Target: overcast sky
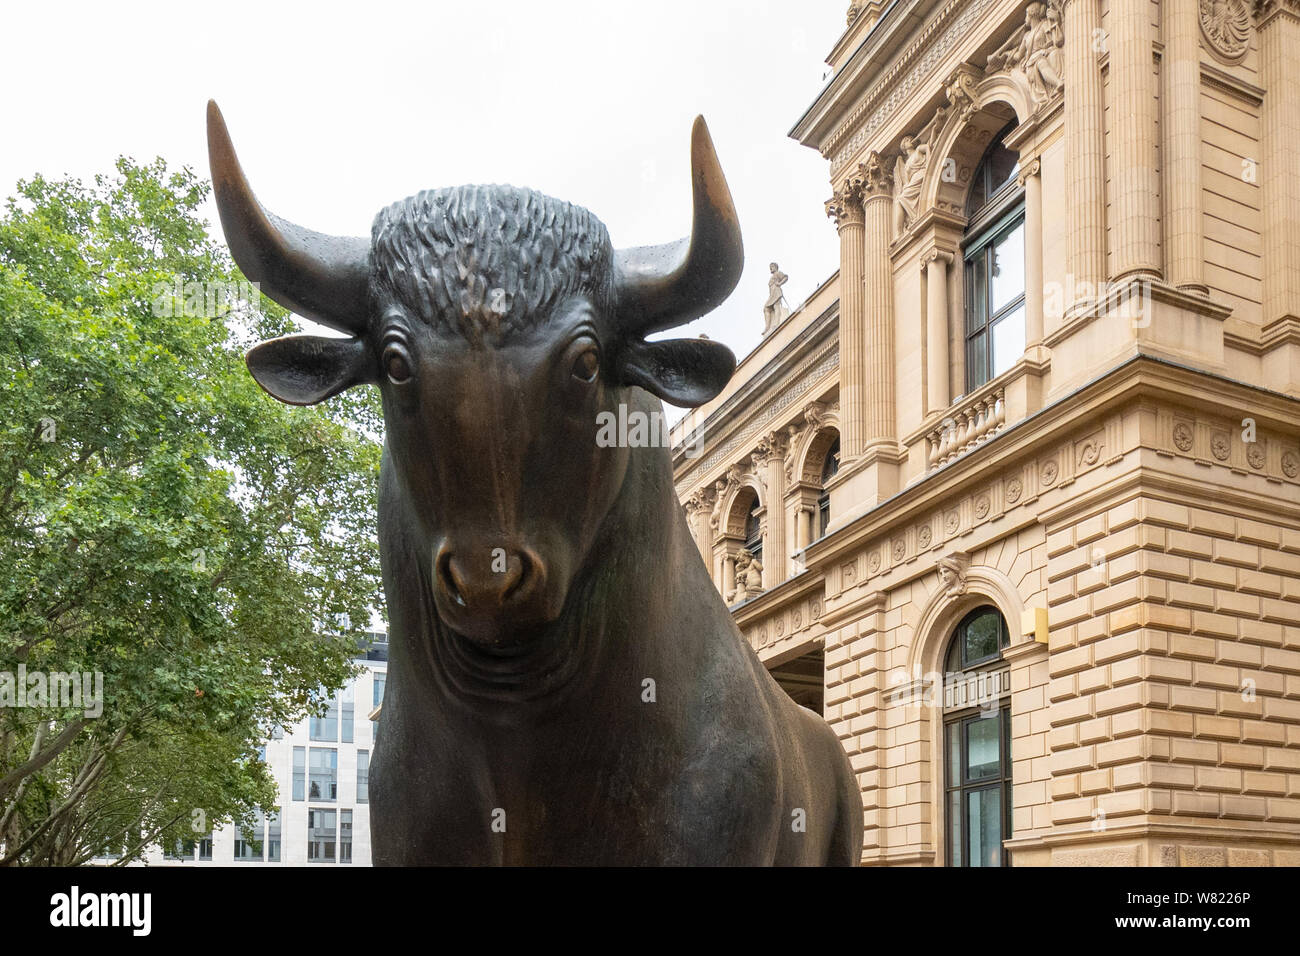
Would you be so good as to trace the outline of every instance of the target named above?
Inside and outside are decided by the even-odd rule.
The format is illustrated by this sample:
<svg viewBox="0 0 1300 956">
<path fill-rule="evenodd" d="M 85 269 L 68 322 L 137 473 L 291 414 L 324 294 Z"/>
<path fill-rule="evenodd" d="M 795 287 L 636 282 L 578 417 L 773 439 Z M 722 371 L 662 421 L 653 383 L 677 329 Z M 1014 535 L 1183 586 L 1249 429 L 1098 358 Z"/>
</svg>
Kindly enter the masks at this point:
<svg viewBox="0 0 1300 956">
<path fill-rule="evenodd" d="M 790 277 L 785 296 L 793 309 L 838 266 L 838 243 L 821 205 L 830 193 L 827 162 L 785 134 L 823 86 L 825 56 L 843 29 L 846 0 L 822 0 L 812 5 L 767 0 L 455 2 L 263 3 L 209 4 L 16 4 L 6 9 L 0 35 L 0 83 L 6 94 L 0 134 L 0 191 L 11 196 L 16 180 L 33 174 L 89 176 L 110 171 L 118 154 L 190 165 L 208 175 L 203 112 L 209 96 L 219 101 L 250 181 L 262 202 L 280 215 L 320 231 L 366 236 L 378 208 L 422 189 L 476 182 L 509 182 L 586 206 L 605 222 L 617 247 L 673 240 L 690 230 L 689 135 L 692 118 L 701 112 L 707 120 L 739 211 L 747 263 L 739 287 L 724 307 L 689 328 L 726 342 L 742 358 L 760 339 L 769 260 L 776 260 Z"/>
</svg>

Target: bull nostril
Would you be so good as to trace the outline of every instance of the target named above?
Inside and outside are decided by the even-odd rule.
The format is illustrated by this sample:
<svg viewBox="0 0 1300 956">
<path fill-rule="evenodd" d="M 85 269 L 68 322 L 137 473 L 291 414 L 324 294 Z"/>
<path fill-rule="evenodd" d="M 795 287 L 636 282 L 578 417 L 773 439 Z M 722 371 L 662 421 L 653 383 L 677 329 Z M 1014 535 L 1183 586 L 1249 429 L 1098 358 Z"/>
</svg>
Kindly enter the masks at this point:
<svg viewBox="0 0 1300 956">
<path fill-rule="evenodd" d="M 438 561 L 437 573 L 445 591 L 459 606 L 466 608 L 467 604 L 463 596 L 464 584 L 450 554 L 443 554 Z"/>
</svg>

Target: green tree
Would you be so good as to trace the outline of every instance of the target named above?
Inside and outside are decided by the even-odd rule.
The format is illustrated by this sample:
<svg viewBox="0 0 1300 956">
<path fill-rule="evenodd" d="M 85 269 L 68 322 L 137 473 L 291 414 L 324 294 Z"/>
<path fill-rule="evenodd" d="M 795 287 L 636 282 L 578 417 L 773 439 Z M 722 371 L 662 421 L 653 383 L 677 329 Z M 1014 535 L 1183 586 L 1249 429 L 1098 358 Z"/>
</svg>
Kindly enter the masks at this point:
<svg viewBox="0 0 1300 956">
<path fill-rule="evenodd" d="M 149 844 L 194 838 L 193 821 L 251 820 L 255 807 L 274 808 L 275 788 L 256 753 L 271 725 L 292 723 L 317 707 L 317 689 L 336 690 L 353 672 L 352 651 L 380 598 L 374 507 L 380 425 L 376 397 L 363 391 L 314 408 L 291 410 L 261 393 L 244 367 L 242 353 L 251 342 L 293 330 L 289 314 L 256 294 L 230 305 L 243 279 L 199 214 L 211 186 L 191 171 L 123 160 L 92 184 L 38 177 L 20 183 L 0 216 L 0 657 L 1 673 L 102 673 L 102 714 L 74 700 L 7 702 L 0 674 L 0 863 L 74 864 L 112 847 L 129 859 Z"/>
</svg>

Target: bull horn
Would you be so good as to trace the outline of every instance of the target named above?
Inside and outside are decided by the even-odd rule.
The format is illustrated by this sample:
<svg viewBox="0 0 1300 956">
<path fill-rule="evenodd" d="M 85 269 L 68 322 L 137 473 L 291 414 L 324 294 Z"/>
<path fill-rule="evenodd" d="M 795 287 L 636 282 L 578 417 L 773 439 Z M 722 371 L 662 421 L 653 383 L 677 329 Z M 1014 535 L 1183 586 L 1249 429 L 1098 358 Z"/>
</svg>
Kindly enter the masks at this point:
<svg viewBox="0 0 1300 956">
<path fill-rule="evenodd" d="M 252 193 L 238 160 L 222 115 L 214 100 L 207 104 L 207 130 L 210 166 L 215 197 L 225 238 L 236 263 L 250 281 L 255 282 L 267 296 L 295 313 L 341 331 L 357 334 L 366 328 L 370 240 L 324 235 L 287 222 L 264 209 Z"/>
<path fill-rule="evenodd" d="M 676 242 L 617 251 L 615 259 L 615 295 L 620 322 L 627 330 L 644 335 L 681 325 L 708 313 L 729 296 L 740 278 L 743 265 L 743 245 L 736 211 L 703 116 L 696 116 L 692 132 L 692 176 L 694 211 L 691 235 Z"/>
</svg>

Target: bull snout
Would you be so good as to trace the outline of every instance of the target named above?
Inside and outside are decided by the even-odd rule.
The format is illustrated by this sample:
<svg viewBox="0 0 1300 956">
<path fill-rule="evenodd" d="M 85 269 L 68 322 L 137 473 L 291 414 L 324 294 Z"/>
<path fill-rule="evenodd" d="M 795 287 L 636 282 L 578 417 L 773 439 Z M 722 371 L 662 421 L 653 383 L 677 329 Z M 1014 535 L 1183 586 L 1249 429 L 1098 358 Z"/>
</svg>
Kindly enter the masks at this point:
<svg viewBox="0 0 1300 956">
<path fill-rule="evenodd" d="M 434 589 L 440 612 L 450 625 L 468 636 L 485 641 L 493 641 L 546 620 L 545 593 L 546 567 L 540 557 L 530 548 L 505 544 L 459 548 L 445 542 L 435 557 Z"/>
</svg>

